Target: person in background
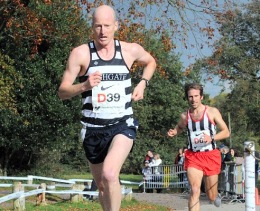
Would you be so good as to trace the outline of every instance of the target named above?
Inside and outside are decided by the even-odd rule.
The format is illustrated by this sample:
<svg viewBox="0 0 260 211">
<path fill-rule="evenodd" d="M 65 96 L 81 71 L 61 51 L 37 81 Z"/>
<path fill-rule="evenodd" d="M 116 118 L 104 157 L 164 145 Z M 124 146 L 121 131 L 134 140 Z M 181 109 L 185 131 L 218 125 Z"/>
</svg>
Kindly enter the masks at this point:
<svg viewBox="0 0 260 211">
<path fill-rule="evenodd" d="M 156 153 L 154 156 L 154 158 L 149 164 L 150 167 L 155 167 L 153 166 L 157 167 L 162 164 L 162 159 L 160 158 L 160 154 Z"/>
<path fill-rule="evenodd" d="M 234 148 L 230 148 L 231 161 L 234 162 L 236 161 L 236 156 L 237 156 L 236 152 Z"/>
<path fill-rule="evenodd" d="M 179 148 L 178 151 L 178 153 L 175 158 L 174 164 L 179 164 L 183 162 L 183 148 Z"/>
<path fill-rule="evenodd" d="M 183 174 L 183 180 L 181 181 L 185 182 L 187 182 L 183 184 L 184 188 L 184 191 L 186 187 L 187 189 L 188 185 L 188 184 L 187 180 L 188 182 L 187 173 L 186 170 Z M 183 168 L 183 172 L 184 170 L 185 156 L 185 154 L 188 149 L 187 147 L 183 147 L 183 163 L 182 161 Z"/>
<path fill-rule="evenodd" d="M 145 155 L 145 160 L 143 161 L 149 161 L 149 163 L 152 163 L 154 161 L 154 157 L 153 152 L 152 150 L 148 150 L 146 156 Z"/>
<path fill-rule="evenodd" d="M 221 151 L 222 155 L 222 163 L 224 166 L 225 162 L 229 162 L 232 161 L 232 157 L 228 146 L 223 146 L 220 151 Z"/>
<path fill-rule="evenodd" d="M 144 162 L 144 166 L 142 170 L 143 179 L 145 183 L 144 186 L 147 193 L 151 193 L 153 192 L 153 188 L 151 187 L 151 183 L 153 178 L 152 176 L 153 172 L 152 174 L 152 169 L 149 165 L 149 161 L 147 160 L 145 161 Z"/>
<path fill-rule="evenodd" d="M 114 9 L 107 5 L 103 5 L 96 8 L 92 16 L 92 20 L 93 40 L 87 43 L 74 48 L 70 54 L 67 63 L 58 92 L 59 97 L 63 100 L 68 99 L 81 94 L 82 98 L 82 115 L 81 122 L 83 126 L 81 132 L 85 153 L 90 166 L 91 172 L 99 190 L 99 200 L 104 211 L 119 211 L 121 204 L 121 187 L 119 181 L 119 177 L 120 171 L 133 146 L 137 131 L 138 126 L 137 122 L 133 117 L 132 102 L 144 99 L 144 91 L 153 75 L 156 67 L 155 59 L 140 45 L 136 43 L 130 43 L 115 39 L 115 34 L 118 29 L 118 23 Z M 130 69 L 136 61 L 143 66 L 142 76 L 138 84 L 132 89 Z M 79 82 L 75 83 L 78 76 Z"/>
<path fill-rule="evenodd" d="M 156 153 L 154 156 L 154 160 L 150 163 L 149 162 L 149 166 L 152 168 L 153 178 L 153 182 L 159 182 L 154 186 L 158 187 L 161 186 L 159 185 L 162 180 L 162 178 L 160 174 L 161 174 L 162 170 L 161 166 L 160 166 L 162 163 L 162 159 L 160 158 L 160 154 Z M 156 188 L 157 193 L 161 193 L 162 191 L 162 189 L 160 188 Z"/>
<path fill-rule="evenodd" d="M 229 137 L 229 131 L 227 126 L 223 119 L 221 114 L 217 108 L 202 104 L 203 96 L 203 86 L 197 83 L 185 84 L 185 96 L 189 104 L 189 109 L 180 115 L 180 119 L 176 126 L 168 131 L 168 136 L 173 137 L 179 134 L 185 130 L 187 131 L 188 141 L 188 149 L 185 154 L 185 158 L 184 167 L 187 171 L 188 180 L 191 187 L 191 191 L 188 205 L 190 211 L 200 211 L 200 191 L 202 180 L 204 179 L 207 196 L 212 203 L 218 208 L 221 204 L 221 197 L 218 193 L 218 175 L 221 170 L 221 156 L 215 142 Z M 217 133 L 217 126 L 219 130 Z"/>
<path fill-rule="evenodd" d="M 178 150 L 178 154 L 176 155 L 174 163 L 175 165 L 175 170 L 177 174 L 178 178 L 179 183 L 180 182 L 183 182 L 183 174 L 178 172 L 181 172 L 183 170 L 183 166 L 184 158 L 183 148 L 179 148 Z"/>
</svg>

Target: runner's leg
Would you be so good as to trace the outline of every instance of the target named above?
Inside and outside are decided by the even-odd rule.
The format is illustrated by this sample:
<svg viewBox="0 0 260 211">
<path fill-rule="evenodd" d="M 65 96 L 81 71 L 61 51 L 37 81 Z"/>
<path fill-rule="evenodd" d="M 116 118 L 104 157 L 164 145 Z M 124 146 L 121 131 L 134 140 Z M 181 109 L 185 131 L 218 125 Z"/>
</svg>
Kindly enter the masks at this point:
<svg viewBox="0 0 260 211">
<path fill-rule="evenodd" d="M 189 201 L 189 211 L 200 211 L 200 200 L 199 202 L 200 194 L 200 189 L 203 176 L 203 172 L 202 171 L 191 167 L 187 169 L 187 175 L 189 183 L 191 187 L 191 191 Z"/>
<path fill-rule="evenodd" d="M 214 201 L 217 197 L 218 193 L 218 175 L 213 175 L 211 176 L 205 176 L 205 190 L 208 197 L 210 201 Z"/>
<path fill-rule="evenodd" d="M 114 137 L 109 149 L 108 153 L 103 163 L 104 164 L 99 164 L 95 165 L 91 164 L 91 169 L 95 179 L 99 188 L 100 193 L 99 197 L 104 211 L 117 211 L 120 209 L 121 201 L 121 187 L 119 181 L 119 176 L 121 168 L 127 157 L 131 149 L 133 144 L 133 140 L 121 134 L 119 134 Z"/>
</svg>

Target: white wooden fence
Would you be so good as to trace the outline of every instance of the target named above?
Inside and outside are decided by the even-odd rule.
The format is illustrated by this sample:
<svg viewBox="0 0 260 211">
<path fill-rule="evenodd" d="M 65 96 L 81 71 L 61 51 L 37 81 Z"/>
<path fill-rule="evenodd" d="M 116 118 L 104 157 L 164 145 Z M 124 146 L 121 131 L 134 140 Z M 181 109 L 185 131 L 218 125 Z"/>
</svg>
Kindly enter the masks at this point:
<svg viewBox="0 0 260 211">
<path fill-rule="evenodd" d="M 0 188 L 13 188 L 13 193 L 0 197 L 0 204 L 6 202 L 10 200 L 14 200 L 14 210 L 25 210 L 25 198 L 33 195 L 37 196 L 36 204 L 40 205 L 43 204 L 47 204 L 45 197 L 45 193 L 62 195 L 63 194 L 70 194 L 70 200 L 73 202 L 83 201 L 83 195 L 89 195 L 95 197 L 97 197 L 99 193 L 98 191 L 82 191 L 86 188 L 90 189 L 91 184 L 92 180 L 84 179 L 70 179 L 66 180 L 47 177 L 29 175 L 26 177 L 16 177 L 0 176 L 0 180 L 10 181 L 14 182 L 12 184 L 6 183 L 0 183 Z M 132 195 L 132 188 L 127 188 L 122 185 L 122 196 L 131 199 Z M 140 184 L 132 182 L 121 180 L 121 184 L 134 185 Z M 23 187 L 31 187 L 36 189 L 29 191 L 25 192 Z M 56 190 L 56 186 L 57 187 L 67 188 L 67 190 Z M 38 183 L 33 183 L 36 179 Z M 48 182 L 49 184 L 45 185 L 47 184 L 43 182 Z M 42 182 L 39 184 L 39 180 Z M 20 181 L 26 181 L 23 183 Z"/>
</svg>

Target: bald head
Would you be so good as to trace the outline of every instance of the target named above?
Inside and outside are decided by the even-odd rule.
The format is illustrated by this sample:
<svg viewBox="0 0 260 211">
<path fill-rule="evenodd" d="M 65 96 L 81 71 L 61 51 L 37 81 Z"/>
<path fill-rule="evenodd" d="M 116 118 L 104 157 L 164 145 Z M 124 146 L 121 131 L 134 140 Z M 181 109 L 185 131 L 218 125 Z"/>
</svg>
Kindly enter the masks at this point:
<svg viewBox="0 0 260 211">
<path fill-rule="evenodd" d="M 101 17 L 105 17 L 106 18 L 114 21 L 115 23 L 116 21 L 116 16 L 115 12 L 113 8 L 107 5 L 102 5 L 98 7 L 94 10 L 92 24 L 93 26 L 97 19 L 97 18 Z"/>
</svg>

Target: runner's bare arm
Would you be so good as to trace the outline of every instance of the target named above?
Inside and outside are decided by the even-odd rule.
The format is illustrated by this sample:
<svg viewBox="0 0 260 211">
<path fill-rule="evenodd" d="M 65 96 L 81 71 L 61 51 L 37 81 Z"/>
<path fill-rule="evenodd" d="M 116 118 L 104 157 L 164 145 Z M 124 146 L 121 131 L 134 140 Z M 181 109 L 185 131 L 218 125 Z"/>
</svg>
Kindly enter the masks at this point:
<svg viewBox="0 0 260 211">
<path fill-rule="evenodd" d="M 173 137 L 181 133 L 186 127 L 186 113 L 182 113 L 180 117 L 180 119 L 178 123 L 173 129 L 169 129 L 168 134 L 167 132 L 168 136 Z"/>
<path fill-rule="evenodd" d="M 144 49 L 143 47 L 138 44 L 134 43 L 131 43 L 130 46 L 130 54 L 133 59 L 133 61 L 135 61 L 139 63 L 144 66 L 142 77 L 143 78 L 147 80 L 150 80 L 152 77 L 156 68 L 156 64 L 155 60 L 151 55 L 150 53 L 145 50 Z M 135 101 L 137 101 L 143 99 L 144 90 L 146 87 L 146 82 L 145 80 L 141 80 L 137 86 L 135 88 L 132 95 L 132 99 Z"/>
<path fill-rule="evenodd" d="M 58 92 L 59 97 L 64 100 L 65 99 L 69 99 L 75 96 L 80 94 L 85 91 L 91 89 L 99 83 L 100 83 L 101 79 L 101 73 L 97 72 L 90 74 L 88 80 L 82 83 L 80 83 L 74 84 L 74 83 L 76 79 L 79 75 L 81 71 L 85 71 L 89 63 L 89 50 L 87 45 L 82 45 L 72 50 L 68 59 L 68 61 L 63 76 Z"/>
<path fill-rule="evenodd" d="M 211 113 L 213 113 L 214 121 L 216 123 L 219 130 L 219 131 L 216 135 L 215 133 L 214 140 L 216 141 L 225 139 L 229 137 L 230 135 L 229 129 L 228 128 L 226 124 L 223 119 L 221 114 L 217 108 L 211 107 Z"/>
</svg>

